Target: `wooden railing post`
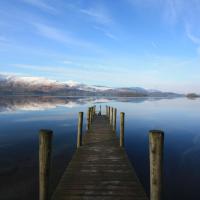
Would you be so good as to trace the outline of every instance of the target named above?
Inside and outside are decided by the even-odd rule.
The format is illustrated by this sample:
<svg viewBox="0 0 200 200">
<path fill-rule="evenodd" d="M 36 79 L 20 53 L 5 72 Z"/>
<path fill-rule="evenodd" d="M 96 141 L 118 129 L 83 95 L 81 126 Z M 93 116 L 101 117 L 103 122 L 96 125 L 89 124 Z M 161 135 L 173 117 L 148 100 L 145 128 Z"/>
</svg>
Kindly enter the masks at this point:
<svg viewBox="0 0 200 200">
<path fill-rule="evenodd" d="M 113 110 L 113 131 L 116 132 L 116 123 L 117 113 L 117 109 L 115 107 Z"/>
<path fill-rule="evenodd" d="M 112 113 L 113 109 L 114 108 L 110 107 L 110 124 L 112 127 L 113 118 L 112 120 L 113 116 L 112 117 L 113 113 L 113 111 Z"/>
<path fill-rule="evenodd" d="M 114 111 L 113 113 L 114 109 L 112 106 L 111 113 L 111 125 L 113 128 L 113 123 Z"/>
<path fill-rule="evenodd" d="M 162 193 L 163 187 L 162 189 L 163 170 L 163 154 L 164 136 L 164 132 L 159 130 L 151 130 L 149 133 L 149 147 L 150 165 L 150 200 L 161 200 L 162 198 Z"/>
<path fill-rule="evenodd" d="M 94 107 L 93 105 L 91 109 L 92 111 L 92 122 L 94 118 Z"/>
<path fill-rule="evenodd" d="M 50 185 L 50 178 L 51 160 L 52 144 L 52 140 L 53 132 L 50 130 L 41 129 L 39 135 L 39 200 L 49 200 L 50 198 L 50 193 L 49 189 Z"/>
<path fill-rule="evenodd" d="M 92 106 L 92 120 L 94 116 L 94 106 Z"/>
<path fill-rule="evenodd" d="M 83 119 L 83 112 L 79 112 L 78 125 L 77 141 L 77 147 L 78 149 L 81 145 L 82 147 L 82 133 Z"/>
<path fill-rule="evenodd" d="M 90 107 L 90 111 L 91 121 L 91 124 L 93 119 L 92 107 Z"/>
<path fill-rule="evenodd" d="M 90 126 L 90 108 L 88 108 L 87 115 L 87 130 L 89 130 Z"/>
<path fill-rule="evenodd" d="M 93 118 L 94 120 L 95 112 L 95 106 L 93 106 Z"/>
<path fill-rule="evenodd" d="M 108 106 L 106 104 L 106 117 L 108 117 Z"/>
<path fill-rule="evenodd" d="M 110 119 L 110 106 L 108 106 L 108 119 Z"/>
<path fill-rule="evenodd" d="M 90 127 L 92 123 L 92 108 L 91 107 L 89 108 L 90 112 L 89 111 L 90 118 L 89 116 L 90 122 Z"/>
<path fill-rule="evenodd" d="M 124 122 L 125 114 L 126 113 L 122 112 L 120 114 L 120 147 L 124 147 Z"/>
<path fill-rule="evenodd" d="M 111 107 L 109 107 L 109 121 L 111 125 Z"/>
</svg>

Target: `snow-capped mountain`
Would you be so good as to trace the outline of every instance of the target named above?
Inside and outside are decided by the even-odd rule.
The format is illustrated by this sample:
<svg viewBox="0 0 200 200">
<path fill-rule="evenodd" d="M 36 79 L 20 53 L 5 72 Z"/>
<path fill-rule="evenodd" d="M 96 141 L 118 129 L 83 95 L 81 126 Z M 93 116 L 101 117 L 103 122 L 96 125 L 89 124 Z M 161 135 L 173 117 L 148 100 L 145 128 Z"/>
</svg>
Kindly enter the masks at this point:
<svg viewBox="0 0 200 200">
<path fill-rule="evenodd" d="M 124 97 L 145 96 L 150 96 L 177 95 L 173 93 L 164 93 L 160 91 L 154 90 L 147 90 L 143 88 L 137 87 L 115 88 L 108 87 L 104 86 L 100 86 L 96 85 L 92 86 L 72 81 L 60 82 L 41 77 L 23 77 L 14 75 L 10 75 L 0 74 L 0 94 L 21 94 L 44 95 L 53 95 L 76 96 L 120 96 Z"/>
<path fill-rule="evenodd" d="M 52 80 L 41 77 L 22 77 L 14 75 L 8 75 L 0 74 L 0 93 L 4 92 L 5 93 L 34 93 L 40 93 L 38 94 L 45 93 L 51 93 L 65 95 L 69 94 L 74 95 L 73 93 L 79 92 L 81 96 L 84 93 L 88 95 L 88 94 L 96 92 L 100 92 L 109 89 L 109 88 L 101 86 L 90 86 L 73 81 L 59 82 L 55 80 Z"/>
</svg>

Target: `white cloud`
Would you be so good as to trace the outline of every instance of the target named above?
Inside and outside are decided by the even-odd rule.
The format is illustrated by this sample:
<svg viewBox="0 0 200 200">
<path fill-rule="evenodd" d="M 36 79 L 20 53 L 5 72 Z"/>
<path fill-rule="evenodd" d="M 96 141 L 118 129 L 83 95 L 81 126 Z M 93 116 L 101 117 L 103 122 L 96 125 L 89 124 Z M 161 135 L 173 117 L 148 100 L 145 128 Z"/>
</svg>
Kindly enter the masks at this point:
<svg viewBox="0 0 200 200">
<path fill-rule="evenodd" d="M 111 39 L 115 40 L 119 39 L 117 37 L 108 30 L 105 28 L 100 27 L 96 26 L 94 26 L 95 29 L 100 31 L 104 33 L 105 36 Z"/>
<path fill-rule="evenodd" d="M 69 72 L 68 71 L 67 68 L 55 66 L 41 66 L 37 65 L 23 64 L 12 64 L 12 66 L 19 68 L 31 70 L 35 70 L 41 72 L 47 72 L 60 74 Z"/>
<path fill-rule="evenodd" d="M 69 60 L 66 60 L 62 61 L 62 63 L 68 65 L 69 64 L 73 64 L 73 61 Z"/>
<path fill-rule="evenodd" d="M 200 20 L 199 22 L 200 14 L 200 1 L 198 0 L 145 0 L 126 0 L 132 5 L 135 7 L 141 7 L 143 8 L 148 7 L 148 9 L 160 10 L 160 16 L 164 19 L 164 23 L 168 25 L 172 25 L 173 29 L 175 25 L 182 27 L 185 31 L 188 38 L 195 44 L 199 46 L 200 44 Z M 198 47 L 197 51 L 199 54 L 199 49 L 200 47 Z"/>
<path fill-rule="evenodd" d="M 158 46 L 153 40 L 151 43 L 154 48 L 158 48 Z"/>
<path fill-rule="evenodd" d="M 193 33 L 192 33 L 190 28 L 187 24 L 186 29 L 186 34 L 189 39 L 195 44 L 198 45 L 197 50 L 197 54 L 200 55 L 200 37 L 195 36 L 197 35 L 193 35 Z"/>
<path fill-rule="evenodd" d="M 11 67 L 15 67 L 20 68 L 16 71 L 20 71 L 20 69 L 24 69 L 23 72 L 28 72 L 29 74 L 42 73 L 42 76 L 47 76 L 52 79 L 58 79 L 63 82 L 67 80 L 73 80 L 78 82 L 90 84 L 95 85 L 102 84 L 108 86 L 125 87 L 138 86 L 148 88 L 158 89 L 168 91 L 189 91 L 189 84 L 194 85 L 193 90 L 197 92 L 200 87 L 198 86 L 199 78 L 199 70 L 193 67 L 193 63 L 178 63 L 178 60 L 175 64 L 174 60 L 168 61 L 165 59 L 161 62 L 160 60 L 159 64 L 163 68 L 149 68 L 148 70 L 140 65 L 142 69 L 137 69 L 129 68 L 129 69 L 116 66 L 100 66 L 93 64 L 88 65 L 84 65 L 80 68 L 81 67 L 73 67 L 51 66 L 43 66 L 37 65 L 19 64 L 11 65 Z M 189 73 L 192 71 L 194 73 Z M 177 75 L 179 77 L 177 80 Z M 173 74 L 170 72 L 173 71 Z"/>
<path fill-rule="evenodd" d="M 198 47 L 197 50 L 198 55 L 200 56 L 200 47 Z"/>
<path fill-rule="evenodd" d="M 186 33 L 188 38 L 195 44 L 196 44 L 200 45 L 200 37 L 198 37 L 192 34 L 191 30 L 190 30 L 189 26 L 186 26 Z"/>
<path fill-rule="evenodd" d="M 39 23 L 35 23 L 33 24 L 35 27 L 37 32 L 41 35 L 45 37 L 59 42 L 64 44 L 82 47 L 90 48 L 94 46 L 94 45 L 89 42 L 82 40 L 73 36 L 68 33 L 62 31 L 54 27 Z"/>
<path fill-rule="evenodd" d="M 53 7 L 48 4 L 43 0 L 21 0 L 24 2 L 30 5 L 37 7 L 42 10 L 44 10 L 53 14 L 57 13 L 57 10 Z"/>
<path fill-rule="evenodd" d="M 8 39 L 7 39 L 3 36 L 0 35 L 0 42 L 8 42 Z"/>
<path fill-rule="evenodd" d="M 104 24 L 111 24 L 113 21 L 106 8 L 102 5 L 96 5 L 93 7 L 91 7 L 87 9 L 80 9 L 80 12 L 88 16 L 93 20 L 98 23 L 106 25 Z"/>
<path fill-rule="evenodd" d="M 161 17 L 165 20 L 166 23 L 175 25 L 176 23 L 181 22 L 186 23 L 184 22 L 193 21 L 199 23 L 198 16 L 200 16 L 200 7 L 199 0 L 152 0 L 127 0 L 127 2 L 128 2 L 135 7 L 137 6 L 145 8 L 145 7 L 157 10 L 160 10 Z"/>
</svg>

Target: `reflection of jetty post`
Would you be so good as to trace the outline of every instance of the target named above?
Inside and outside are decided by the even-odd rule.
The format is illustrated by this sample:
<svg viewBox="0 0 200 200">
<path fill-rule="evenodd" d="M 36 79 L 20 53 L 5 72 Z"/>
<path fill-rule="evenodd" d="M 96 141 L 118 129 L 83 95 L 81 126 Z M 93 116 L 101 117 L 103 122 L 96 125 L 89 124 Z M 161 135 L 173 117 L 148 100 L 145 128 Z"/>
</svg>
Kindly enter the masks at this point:
<svg viewBox="0 0 200 200">
<path fill-rule="evenodd" d="M 162 198 L 162 187 L 163 169 L 163 151 L 164 139 L 164 135 L 163 131 L 155 130 L 151 130 L 149 133 L 149 147 L 150 165 L 150 199 L 153 200 L 161 200 Z"/>
<path fill-rule="evenodd" d="M 82 147 L 82 133 L 83 119 L 83 112 L 79 112 L 78 125 L 77 141 L 77 147 L 78 149 L 81 145 Z"/>
<path fill-rule="evenodd" d="M 52 140 L 53 132 L 50 130 L 40 130 L 39 139 L 39 200 L 49 200 L 50 195 L 49 192 L 50 174 L 51 162 Z"/>
<path fill-rule="evenodd" d="M 120 114 L 120 147 L 124 147 L 124 118 L 125 114 L 126 113 L 122 112 Z"/>
</svg>

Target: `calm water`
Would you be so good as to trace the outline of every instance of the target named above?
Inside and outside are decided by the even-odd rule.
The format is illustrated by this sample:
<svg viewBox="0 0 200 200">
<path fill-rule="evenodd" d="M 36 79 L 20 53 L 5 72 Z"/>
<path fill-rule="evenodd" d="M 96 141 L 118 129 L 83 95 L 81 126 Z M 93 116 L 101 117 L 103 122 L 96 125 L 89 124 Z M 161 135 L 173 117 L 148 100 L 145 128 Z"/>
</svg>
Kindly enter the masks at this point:
<svg viewBox="0 0 200 200">
<path fill-rule="evenodd" d="M 76 134 L 77 114 L 80 110 L 86 112 L 88 106 L 95 105 L 110 105 L 118 108 L 118 112 L 123 111 L 126 115 L 125 147 L 130 158 L 142 183 L 148 192 L 149 184 L 148 137 L 148 131 L 151 129 L 163 129 L 165 133 L 164 166 L 164 185 L 165 199 L 169 200 L 188 199 L 192 200 L 200 199 L 200 189 L 199 191 L 200 180 L 200 99 L 193 100 L 184 98 L 170 99 L 129 98 L 107 99 L 83 98 L 42 97 L 0 97 L 0 176 L 1 180 L 0 185 L 0 199 L 3 200 L 38 200 L 38 130 L 42 128 L 52 129 L 54 131 L 53 146 L 52 177 L 52 190 L 54 189 L 65 167 L 70 160 L 75 149 L 76 139 Z M 118 116 L 118 126 L 119 124 L 119 114 Z"/>
</svg>

